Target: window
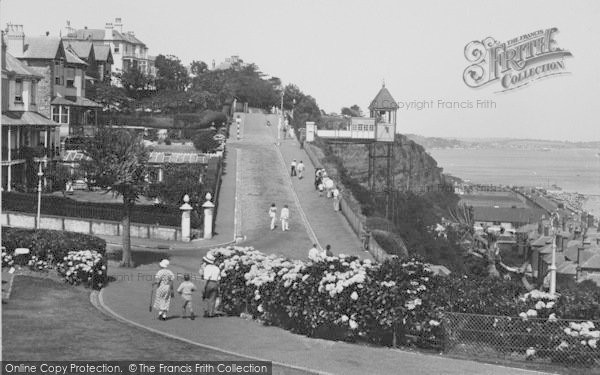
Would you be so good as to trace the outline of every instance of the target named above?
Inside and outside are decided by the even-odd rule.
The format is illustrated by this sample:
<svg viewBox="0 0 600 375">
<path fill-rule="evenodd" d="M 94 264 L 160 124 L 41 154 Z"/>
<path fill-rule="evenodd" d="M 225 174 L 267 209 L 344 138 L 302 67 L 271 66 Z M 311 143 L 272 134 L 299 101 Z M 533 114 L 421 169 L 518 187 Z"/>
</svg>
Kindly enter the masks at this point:
<svg viewBox="0 0 600 375">
<path fill-rule="evenodd" d="M 58 123 L 64 124 L 68 124 L 69 122 L 69 112 L 70 107 L 66 106 L 53 106 L 52 109 L 52 120 Z"/>
<path fill-rule="evenodd" d="M 363 128 L 362 124 L 358 124 L 358 131 L 362 131 L 363 129 Z"/>
<path fill-rule="evenodd" d="M 15 102 L 18 103 L 22 103 L 23 101 L 23 82 L 21 79 L 17 79 L 15 82 Z"/>
<path fill-rule="evenodd" d="M 70 88 L 74 88 L 75 87 L 74 84 L 74 79 L 67 79 L 66 82 L 66 87 Z"/>
<path fill-rule="evenodd" d="M 30 92 L 30 105 L 36 105 L 36 98 L 37 84 L 35 81 L 31 81 Z"/>
<path fill-rule="evenodd" d="M 119 47 L 115 46 L 114 49 L 114 53 L 119 53 Z"/>
</svg>

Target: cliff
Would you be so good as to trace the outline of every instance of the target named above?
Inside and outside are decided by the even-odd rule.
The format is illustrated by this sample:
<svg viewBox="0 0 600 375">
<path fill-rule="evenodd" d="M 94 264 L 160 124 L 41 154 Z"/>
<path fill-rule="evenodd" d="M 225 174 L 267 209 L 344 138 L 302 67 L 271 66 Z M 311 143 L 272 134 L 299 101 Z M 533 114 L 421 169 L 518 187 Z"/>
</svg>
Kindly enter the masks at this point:
<svg viewBox="0 0 600 375">
<path fill-rule="evenodd" d="M 392 163 L 394 187 L 401 191 L 410 191 L 418 193 L 429 191 L 437 191 L 444 182 L 443 170 L 438 166 L 436 161 L 427 153 L 423 147 L 401 134 L 397 134 L 393 149 L 393 159 Z M 339 144 L 331 143 L 327 144 L 321 141 L 320 147 L 330 147 L 332 153 L 341 159 L 350 176 L 367 188 L 369 157 L 368 146 L 363 144 Z M 376 188 L 381 191 L 385 185 L 387 162 L 386 158 L 377 158 L 376 163 Z M 386 155 L 386 145 L 376 145 L 376 155 Z"/>
</svg>

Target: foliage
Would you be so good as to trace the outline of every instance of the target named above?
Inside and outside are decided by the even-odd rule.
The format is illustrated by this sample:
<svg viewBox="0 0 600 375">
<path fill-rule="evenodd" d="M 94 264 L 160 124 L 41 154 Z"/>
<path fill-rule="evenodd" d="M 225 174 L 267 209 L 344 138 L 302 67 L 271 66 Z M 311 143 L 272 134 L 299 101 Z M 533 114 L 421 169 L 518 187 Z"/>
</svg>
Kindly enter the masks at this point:
<svg viewBox="0 0 600 375">
<path fill-rule="evenodd" d="M 131 106 L 133 101 L 128 95 L 128 91 L 123 87 L 112 85 L 108 82 L 96 82 L 86 88 L 86 96 L 97 103 L 102 104 L 105 111 L 114 111 L 119 112 L 132 110 Z"/>
<path fill-rule="evenodd" d="M 95 251 L 85 250 L 80 251 L 70 251 L 57 266 L 58 273 L 65 278 L 66 282 L 73 285 L 77 285 L 84 284 L 89 287 L 95 289 L 99 289 L 106 284 L 107 277 L 106 262 L 102 254 Z"/>
<path fill-rule="evenodd" d="M 1 267 L 4 268 L 8 268 L 13 266 L 14 264 L 14 260 L 12 254 L 6 251 L 2 251 L 1 256 Z"/>
<path fill-rule="evenodd" d="M 184 91 L 187 87 L 189 83 L 189 75 L 187 70 L 176 56 L 159 54 L 156 58 L 155 63 L 157 71 L 156 84 L 157 90 L 161 90 Z"/>
<path fill-rule="evenodd" d="M 359 106 L 358 105 L 354 105 L 349 108 L 347 107 L 343 107 L 341 110 L 341 114 L 344 115 L 352 117 L 360 117 L 362 116 L 362 112 Z"/>
<path fill-rule="evenodd" d="M 17 248 L 29 248 L 32 255 L 42 259 L 54 262 L 61 260 L 70 251 L 79 250 L 83 248 L 93 250 L 100 254 L 104 254 L 106 250 L 106 243 L 104 239 L 89 235 L 67 231 L 22 229 L 16 228 L 2 227 L 2 243 L 8 253 L 12 253 Z"/>
<path fill-rule="evenodd" d="M 117 192 L 123 199 L 123 256 L 122 265 L 127 266 L 132 266 L 130 243 L 130 224 L 131 210 L 139 196 L 143 193 L 147 186 L 146 178 L 147 172 L 148 153 L 142 142 L 142 138 L 124 130 L 115 130 L 105 126 L 99 130 L 91 141 L 83 151 L 88 160 L 84 160 L 80 163 L 89 176 L 91 185 Z"/>
<path fill-rule="evenodd" d="M 52 268 L 52 264 L 48 261 L 41 258 L 35 255 L 32 255 L 27 264 L 31 271 L 46 272 Z"/>
<path fill-rule="evenodd" d="M 217 134 L 216 130 L 208 129 L 203 129 L 197 131 L 193 139 L 193 143 L 195 148 L 199 151 L 203 153 L 207 153 L 214 152 L 220 143 L 212 138 Z"/>
<path fill-rule="evenodd" d="M 392 232 L 381 230 L 376 229 L 371 231 L 371 234 L 376 241 L 387 254 L 399 256 L 401 258 L 409 257 L 408 251 L 404 242 L 400 236 Z"/>
<path fill-rule="evenodd" d="M 116 75 L 116 78 L 120 81 L 121 85 L 125 90 L 128 97 L 138 99 L 150 95 L 152 90 L 153 80 L 149 75 L 147 75 L 138 68 L 134 66 L 121 73 Z"/>
<path fill-rule="evenodd" d="M 197 76 L 204 73 L 208 70 L 208 66 L 205 62 L 196 60 L 194 60 L 190 65 L 190 69 L 191 73 L 195 76 Z"/>
</svg>

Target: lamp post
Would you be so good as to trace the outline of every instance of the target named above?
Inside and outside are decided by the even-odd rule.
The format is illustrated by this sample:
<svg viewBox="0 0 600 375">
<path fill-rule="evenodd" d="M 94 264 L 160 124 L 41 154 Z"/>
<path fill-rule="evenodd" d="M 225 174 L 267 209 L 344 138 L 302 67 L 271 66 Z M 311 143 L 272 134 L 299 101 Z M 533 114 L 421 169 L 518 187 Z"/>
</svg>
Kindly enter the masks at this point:
<svg viewBox="0 0 600 375">
<path fill-rule="evenodd" d="M 552 240 L 552 252 L 551 265 L 549 266 L 550 278 L 550 288 L 549 293 L 554 297 L 556 293 L 556 268 L 557 270 L 556 263 L 556 225 L 559 221 L 559 215 L 556 211 L 551 217 L 552 235 L 553 239 Z"/>
<path fill-rule="evenodd" d="M 42 164 L 40 161 L 39 166 L 39 170 L 37 174 L 38 178 L 38 193 L 37 212 L 36 229 L 39 229 L 40 225 L 41 207 L 41 203 L 42 183 L 42 178 L 44 174 L 43 175 L 42 168 Z"/>
</svg>

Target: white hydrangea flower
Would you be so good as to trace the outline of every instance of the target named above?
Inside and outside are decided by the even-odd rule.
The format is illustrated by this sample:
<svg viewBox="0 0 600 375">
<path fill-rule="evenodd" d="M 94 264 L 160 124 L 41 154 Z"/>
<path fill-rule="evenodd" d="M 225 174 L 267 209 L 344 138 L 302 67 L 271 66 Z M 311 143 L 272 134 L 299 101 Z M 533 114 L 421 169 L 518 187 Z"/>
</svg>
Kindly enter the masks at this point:
<svg viewBox="0 0 600 375">
<path fill-rule="evenodd" d="M 357 301 L 359 297 L 357 292 L 355 291 L 353 292 L 352 292 L 351 296 L 350 296 L 352 300 L 356 301 L 356 299 Z"/>
</svg>

